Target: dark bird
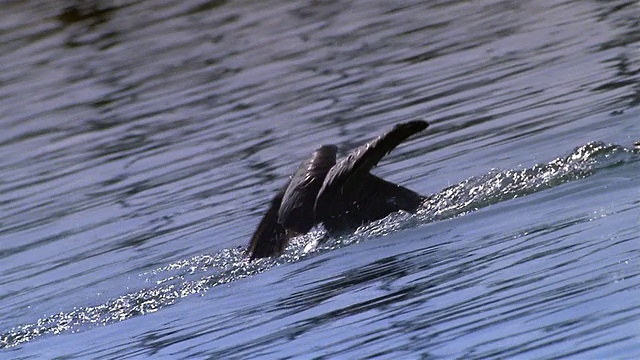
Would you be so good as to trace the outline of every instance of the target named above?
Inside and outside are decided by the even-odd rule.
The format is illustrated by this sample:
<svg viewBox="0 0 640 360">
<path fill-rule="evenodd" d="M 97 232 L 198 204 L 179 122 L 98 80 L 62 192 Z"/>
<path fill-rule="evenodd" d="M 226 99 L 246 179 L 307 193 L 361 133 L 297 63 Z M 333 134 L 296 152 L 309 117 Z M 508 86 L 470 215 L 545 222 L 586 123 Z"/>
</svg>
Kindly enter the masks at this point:
<svg viewBox="0 0 640 360">
<path fill-rule="evenodd" d="M 351 152 L 347 157 L 336 163 L 337 146 L 333 145 L 324 145 L 318 148 L 309 159 L 303 162 L 285 186 L 279 190 L 252 237 L 247 252 L 251 259 L 281 255 L 292 236 L 308 233 L 316 224 L 322 223 L 329 234 L 352 230 L 362 225 L 385 217 L 391 213 L 402 210 L 413 214 L 426 198 L 404 187 L 391 183 L 371 174 L 370 170 L 387 154 L 409 137 L 427 128 L 427 122 L 419 120 L 398 124 L 387 132 Z"/>
</svg>

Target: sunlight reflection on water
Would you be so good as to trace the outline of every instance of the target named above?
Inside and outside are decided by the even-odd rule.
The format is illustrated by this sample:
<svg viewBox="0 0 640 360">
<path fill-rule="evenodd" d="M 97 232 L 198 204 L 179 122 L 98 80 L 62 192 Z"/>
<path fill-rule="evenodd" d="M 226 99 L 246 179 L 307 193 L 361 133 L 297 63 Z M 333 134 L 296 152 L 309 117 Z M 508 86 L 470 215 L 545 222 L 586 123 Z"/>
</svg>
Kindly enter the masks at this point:
<svg viewBox="0 0 640 360">
<path fill-rule="evenodd" d="M 0 152 L 0 298 L 1 340 L 13 357 L 86 357 L 175 356 L 212 358 L 418 356 L 473 358 L 510 357 L 560 358 L 584 356 L 603 358 L 635 357 L 638 337 L 627 329 L 638 321 L 637 255 L 638 157 L 626 147 L 638 140 L 638 74 L 640 54 L 636 49 L 639 8 L 616 2 L 410 1 L 395 3 L 380 1 L 203 1 L 39 2 L 26 0 L 2 3 L 0 41 Z M 322 231 L 294 239 L 283 257 L 248 263 L 241 253 L 269 198 L 302 159 L 320 144 L 330 142 L 346 152 L 394 123 L 420 117 L 433 124 L 424 137 L 410 141 L 388 156 L 375 173 L 425 194 L 435 194 L 417 215 L 396 214 L 314 247 Z"/>
</svg>

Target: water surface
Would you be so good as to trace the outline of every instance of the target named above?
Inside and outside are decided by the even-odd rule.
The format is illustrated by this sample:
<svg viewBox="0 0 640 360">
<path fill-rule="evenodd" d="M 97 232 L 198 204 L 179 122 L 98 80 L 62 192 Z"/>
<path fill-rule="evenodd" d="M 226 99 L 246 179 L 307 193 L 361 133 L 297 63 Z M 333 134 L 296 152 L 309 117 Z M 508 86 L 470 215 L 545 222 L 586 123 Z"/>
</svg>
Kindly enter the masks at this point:
<svg viewBox="0 0 640 360">
<path fill-rule="evenodd" d="M 640 357 L 640 266 L 639 155 L 633 144 L 640 139 L 640 9 L 634 2 L 566 1 L 428 1 L 200 1 L 45 2 L 3 2 L 0 27 L 0 282 L 0 358 L 54 358 L 435 358 L 626 359 Z M 273 194 L 302 161 L 321 143 L 337 143 L 343 154 L 399 122 L 423 117 L 432 124 L 428 131 L 392 152 L 374 173 L 424 194 L 435 194 L 415 215 L 395 214 L 309 251 L 307 244 L 322 236 L 321 229 L 295 239 L 281 258 L 248 262 L 242 252 Z"/>
</svg>

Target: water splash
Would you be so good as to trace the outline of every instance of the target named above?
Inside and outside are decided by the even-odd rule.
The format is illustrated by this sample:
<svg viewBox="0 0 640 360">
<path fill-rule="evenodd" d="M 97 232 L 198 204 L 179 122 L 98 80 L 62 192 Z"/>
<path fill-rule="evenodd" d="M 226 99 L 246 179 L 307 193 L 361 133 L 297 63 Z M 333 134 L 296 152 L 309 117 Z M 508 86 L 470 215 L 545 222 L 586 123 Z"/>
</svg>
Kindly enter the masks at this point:
<svg viewBox="0 0 640 360">
<path fill-rule="evenodd" d="M 546 164 L 539 164 L 527 169 L 499 171 L 495 169 L 482 176 L 470 178 L 458 184 L 447 188 L 429 198 L 418 212 L 418 216 L 422 222 L 427 222 L 459 216 L 499 202 L 531 194 L 569 182 L 588 177 L 600 170 L 621 165 L 626 162 L 637 160 L 637 150 L 628 149 L 622 146 L 596 142 L 592 142 L 575 149 L 571 154 L 565 157 L 556 159 Z"/>
<path fill-rule="evenodd" d="M 339 237 L 318 245 L 323 233 L 320 229 L 292 240 L 284 254 L 276 259 L 264 259 L 249 261 L 241 248 L 226 249 L 212 255 L 201 255 L 179 261 L 140 275 L 151 284 L 149 288 L 123 295 L 100 305 L 79 308 L 45 317 L 34 323 L 16 327 L 0 335 L 0 348 L 14 347 L 43 335 L 82 330 L 92 326 L 106 325 L 153 312 L 174 303 L 179 299 L 191 295 L 205 292 L 216 286 L 261 273 L 281 264 L 298 261 L 308 256 L 357 243 L 372 237 L 385 236 L 410 227 L 457 216 L 503 201 L 530 194 L 589 176 L 599 171 L 640 160 L 640 148 L 630 149 L 617 145 L 609 145 L 599 142 L 593 142 L 577 148 L 568 156 L 526 169 L 500 171 L 495 169 L 484 175 L 471 178 L 431 196 L 423 205 L 416 215 L 397 213 L 357 229 L 355 233 Z"/>
<path fill-rule="evenodd" d="M 204 293 L 216 286 L 261 273 L 279 264 L 298 261 L 309 254 L 292 250 L 278 258 L 249 261 L 242 248 L 224 249 L 213 255 L 201 255 L 179 261 L 140 275 L 148 282 L 155 283 L 151 287 L 135 292 L 123 295 L 98 306 L 76 308 L 68 312 L 62 312 L 40 319 L 36 323 L 20 326 L 0 335 L 0 349 L 16 346 L 46 334 L 59 334 L 66 331 L 78 331 L 93 326 L 100 326 L 155 312 L 164 307 L 173 304 L 178 299 L 195 294 Z M 316 231 L 292 240 L 291 249 L 301 249 L 305 242 L 311 241 L 320 236 L 322 232 Z M 200 277 L 203 272 L 211 273 L 211 275 Z"/>
</svg>

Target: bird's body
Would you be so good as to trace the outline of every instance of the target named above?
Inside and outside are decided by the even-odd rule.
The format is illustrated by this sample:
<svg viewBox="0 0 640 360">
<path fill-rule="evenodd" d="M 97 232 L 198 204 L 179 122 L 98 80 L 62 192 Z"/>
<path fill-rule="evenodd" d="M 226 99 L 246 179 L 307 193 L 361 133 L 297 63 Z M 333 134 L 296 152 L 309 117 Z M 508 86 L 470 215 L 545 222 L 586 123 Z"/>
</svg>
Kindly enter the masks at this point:
<svg viewBox="0 0 640 360">
<path fill-rule="evenodd" d="M 362 225 L 385 217 L 391 213 L 401 210 L 414 213 L 425 198 L 409 189 L 389 182 L 370 174 L 370 170 L 387 154 L 408 137 L 427 128 L 428 124 L 423 121 L 413 121 L 397 125 L 389 131 L 351 152 L 347 157 L 336 163 L 337 148 L 333 145 L 324 145 L 317 149 L 309 159 L 303 162 L 287 184 L 278 192 L 255 232 L 247 250 L 251 259 L 278 255 L 282 253 L 290 237 L 299 234 L 307 233 L 314 225 L 322 223 L 327 231 L 331 233 L 354 229 Z"/>
</svg>

